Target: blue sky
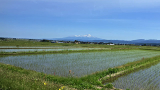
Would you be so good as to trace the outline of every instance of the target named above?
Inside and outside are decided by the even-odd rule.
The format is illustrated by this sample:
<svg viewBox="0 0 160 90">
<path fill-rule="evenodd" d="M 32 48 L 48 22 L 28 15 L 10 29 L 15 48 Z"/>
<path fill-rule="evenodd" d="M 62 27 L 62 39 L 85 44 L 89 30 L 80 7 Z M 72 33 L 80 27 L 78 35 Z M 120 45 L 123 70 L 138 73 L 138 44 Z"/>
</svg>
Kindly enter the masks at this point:
<svg viewBox="0 0 160 90">
<path fill-rule="evenodd" d="M 160 40 L 160 0 L 0 0 L 0 37 L 5 37 L 28 38 L 33 38 L 37 39 L 48 38 L 59 38 L 77 35 L 84 35 L 89 34 L 95 37 L 102 38 L 102 39 L 121 40 L 147 39 L 156 39 Z"/>
</svg>

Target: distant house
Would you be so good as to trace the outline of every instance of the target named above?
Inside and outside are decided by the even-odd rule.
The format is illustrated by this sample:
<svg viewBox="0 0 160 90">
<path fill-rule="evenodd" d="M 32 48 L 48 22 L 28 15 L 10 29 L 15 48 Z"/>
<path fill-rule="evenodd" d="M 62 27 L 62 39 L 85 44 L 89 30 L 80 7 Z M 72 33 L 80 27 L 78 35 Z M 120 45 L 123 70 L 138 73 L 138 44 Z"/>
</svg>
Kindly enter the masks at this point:
<svg viewBox="0 0 160 90">
<path fill-rule="evenodd" d="M 82 44 L 90 44 L 90 42 L 79 42 Z"/>
<path fill-rule="evenodd" d="M 51 43 L 58 43 L 58 41 L 54 40 L 52 40 Z"/>
<path fill-rule="evenodd" d="M 60 42 L 60 41 L 57 43 L 63 43 L 65 42 Z"/>
<path fill-rule="evenodd" d="M 112 43 L 108 44 L 106 45 L 116 45 L 114 44 L 110 44 Z"/>
<path fill-rule="evenodd" d="M 63 43 L 74 43 L 71 41 L 66 41 Z"/>
<path fill-rule="evenodd" d="M 113 45 L 115 44 L 111 44 L 109 45 Z"/>
<path fill-rule="evenodd" d="M 56 41 L 51 41 L 51 43 L 56 43 Z"/>
</svg>

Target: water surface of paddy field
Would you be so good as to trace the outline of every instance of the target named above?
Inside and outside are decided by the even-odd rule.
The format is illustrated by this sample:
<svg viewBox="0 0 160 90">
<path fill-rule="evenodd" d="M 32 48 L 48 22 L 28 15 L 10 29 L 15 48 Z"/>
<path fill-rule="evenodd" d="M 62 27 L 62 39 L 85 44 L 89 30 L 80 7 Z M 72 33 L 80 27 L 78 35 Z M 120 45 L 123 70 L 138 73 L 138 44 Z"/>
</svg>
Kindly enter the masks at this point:
<svg viewBox="0 0 160 90">
<path fill-rule="evenodd" d="M 129 88 L 127 89 L 136 90 L 160 90 L 160 72 L 159 67 L 160 69 L 160 63 L 159 63 L 155 65 L 154 65 L 149 68 L 143 69 L 140 70 L 129 74 L 124 76 L 120 77 L 117 79 L 111 82 L 112 83 L 114 87 L 124 89 Z"/>
<path fill-rule="evenodd" d="M 33 46 L 0 46 L 0 48 L 3 48 L 1 49 L 6 48 L 16 48 L 14 49 L 19 48 L 72 48 L 74 46 L 35 46 L 37 47 Z"/>
<path fill-rule="evenodd" d="M 29 48 L 36 49 L 65 49 L 74 48 L 78 48 L 80 47 L 70 46 L 0 46 L 0 49 L 31 49 Z M 84 46 L 84 48 L 85 48 L 85 47 Z"/>
<path fill-rule="evenodd" d="M 109 48 L 60 48 L 62 49 L 56 48 L 58 49 L 0 49 L 0 52 L 30 52 L 28 51 L 32 52 L 36 51 L 34 52 L 41 51 L 57 51 L 70 50 L 96 50 L 101 49 L 106 50 Z"/>
<path fill-rule="evenodd" d="M 80 53 L 76 53 L 54 54 L 50 54 L 32 55 L 25 55 L 7 56 L 1 56 L 0 58 L 0 62 L 13 65 L 27 69 L 36 70 L 34 71 L 43 72 L 49 74 L 63 76 L 67 76 L 69 75 L 69 71 L 70 69 L 73 73 L 74 71 L 74 76 L 78 76 L 78 77 L 89 74 L 94 73 L 94 72 L 104 70 L 113 67 L 118 66 L 131 62 L 135 61 L 140 60 L 144 57 L 145 58 L 149 58 L 155 56 L 160 55 L 158 51 L 137 50 L 127 50 L 125 51 L 114 51 L 98 52 Z"/>
<path fill-rule="evenodd" d="M 57 51 L 72 50 L 103 50 L 101 49 L 105 50 L 109 50 L 111 48 L 88 48 L 82 47 L 84 48 L 80 47 L 66 46 L 57 46 L 47 47 L 49 46 L 45 47 L 23 47 L 9 46 L 0 46 L 0 52 L 31 52 L 46 51 Z"/>
</svg>

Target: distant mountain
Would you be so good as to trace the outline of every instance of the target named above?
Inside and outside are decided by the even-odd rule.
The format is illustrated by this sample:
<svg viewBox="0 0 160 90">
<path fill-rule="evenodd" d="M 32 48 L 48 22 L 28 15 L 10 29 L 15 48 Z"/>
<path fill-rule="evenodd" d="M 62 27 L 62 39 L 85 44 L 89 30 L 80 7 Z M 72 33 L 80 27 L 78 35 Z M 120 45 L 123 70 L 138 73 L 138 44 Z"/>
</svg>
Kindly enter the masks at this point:
<svg viewBox="0 0 160 90">
<path fill-rule="evenodd" d="M 132 42 L 144 42 L 146 40 L 144 39 L 139 39 L 135 40 L 132 40 Z"/>
<path fill-rule="evenodd" d="M 99 38 L 89 35 L 91 34 L 86 34 L 88 35 L 76 35 L 68 37 L 62 38 L 55 38 L 51 40 L 58 40 L 71 41 L 76 41 L 74 40 L 83 41 L 87 41 L 100 40 L 106 40 L 104 39 Z"/>
<path fill-rule="evenodd" d="M 134 43 L 130 41 L 120 40 L 93 40 L 93 42 L 100 42 L 109 43 L 122 44 L 132 44 Z"/>
<path fill-rule="evenodd" d="M 160 43 L 160 40 L 150 39 L 151 40 L 139 39 L 137 40 L 133 40 L 129 41 L 123 40 L 94 40 L 94 42 L 106 42 L 106 43 L 110 42 L 118 44 L 118 43 L 121 44 L 138 44 L 149 43 L 147 44 L 156 43 Z"/>
<path fill-rule="evenodd" d="M 157 43 L 155 44 L 160 44 L 160 40 L 152 39 L 147 40 L 143 39 L 131 40 L 130 41 L 124 40 L 107 40 L 99 38 L 92 36 L 89 34 L 85 35 L 76 35 L 68 37 L 63 38 L 59 38 L 49 39 L 52 40 L 59 40 L 68 41 L 72 41 L 79 40 L 77 41 L 82 41 L 86 42 L 84 41 L 94 42 L 98 42 L 111 43 L 111 42 L 117 44 L 145 44 L 143 43 L 148 44 L 146 43 L 150 44 Z"/>
<path fill-rule="evenodd" d="M 132 42 L 137 43 L 160 43 L 160 40 L 152 39 L 147 40 L 141 39 L 137 39 L 139 40 L 132 40 Z"/>
</svg>

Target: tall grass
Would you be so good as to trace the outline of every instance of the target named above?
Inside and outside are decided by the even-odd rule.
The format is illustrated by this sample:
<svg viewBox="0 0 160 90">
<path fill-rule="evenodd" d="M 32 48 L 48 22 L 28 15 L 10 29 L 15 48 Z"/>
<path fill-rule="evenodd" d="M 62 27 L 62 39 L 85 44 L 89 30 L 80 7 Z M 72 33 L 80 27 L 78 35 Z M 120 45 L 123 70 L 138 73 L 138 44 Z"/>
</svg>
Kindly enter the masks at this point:
<svg viewBox="0 0 160 90">
<path fill-rule="evenodd" d="M 38 90 L 36 89 L 45 90 L 51 90 L 49 89 L 56 90 L 57 90 L 63 85 L 59 84 L 55 84 L 54 82 L 50 82 L 42 78 L 39 74 L 40 73 L 34 72 L 36 71 L 27 70 L 17 67 L 9 65 L 7 65 L 0 63 L 0 90 Z M 44 85 L 44 83 L 47 83 L 47 85 Z"/>
</svg>

